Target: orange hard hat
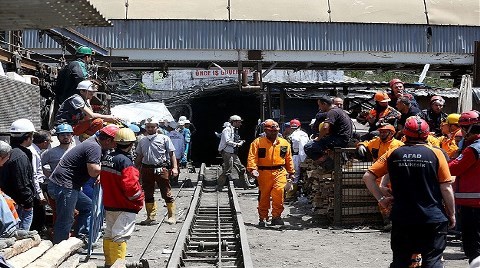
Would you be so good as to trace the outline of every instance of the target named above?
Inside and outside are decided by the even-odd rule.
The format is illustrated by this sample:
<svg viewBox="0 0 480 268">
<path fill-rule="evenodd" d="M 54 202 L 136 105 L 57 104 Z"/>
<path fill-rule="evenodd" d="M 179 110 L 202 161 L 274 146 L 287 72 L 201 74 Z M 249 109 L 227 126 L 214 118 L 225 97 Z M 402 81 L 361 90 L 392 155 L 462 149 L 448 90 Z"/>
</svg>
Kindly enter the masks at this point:
<svg viewBox="0 0 480 268">
<path fill-rule="evenodd" d="M 113 138 L 114 138 L 116 134 L 120 128 L 116 125 L 115 124 L 111 124 L 106 126 L 101 129 L 100 128 L 100 132 L 105 134 Z"/>
<path fill-rule="evenodd" d="M 390 79 L 389 86 L 390 88 L 394 88 L 392 87 L 397 83 L 405 84 L 404 83 L 404 82 L 399 79 L 392 79 L 391 81 Z"/>
<path fill-rule="evenodd" d="M 381 130 L 388 130 L 392 132 L 393 133 L 397 132 L 396 131 L 393 125 L 389 124 L 385 124 L 379 128 L 378 127 L 379 132 Z"/>
<path fill-rule="evenodd" d="M 390 100 L 390 99 L 387 93 L 379 91 L 380 92 L 375 93 L 374 98 L 375 101 L 380 102 L 389 102 Z"/>
<path fill-rule="evenodd" d="M 264 123 L 264 129 L 267 130 L 272 130 L 277 131 L 279 130 L 279 126 L 277 122 L 271 119 L 267 119 Z"/>
</svg>

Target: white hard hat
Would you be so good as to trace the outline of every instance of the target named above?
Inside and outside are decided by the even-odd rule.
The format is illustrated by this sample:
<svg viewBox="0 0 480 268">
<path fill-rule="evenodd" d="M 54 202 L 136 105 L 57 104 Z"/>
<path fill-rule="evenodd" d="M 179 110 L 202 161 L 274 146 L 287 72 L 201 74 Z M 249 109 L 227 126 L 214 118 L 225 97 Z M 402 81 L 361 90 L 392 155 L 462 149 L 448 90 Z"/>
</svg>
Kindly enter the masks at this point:
<svg viewBox="0 0 480 268">
<path fill-rule="evenodd" d="M 186 116 L 180 116 L 178 120 L 179 121 L 183 121 L 187 120 Z"/>
<path fill-rule="evenodd" d="M 145 119 L 145 124 L 149 124 L 147 123 L 153 124 L 157 124 L 157 125 L 159 124 L 159 120 L 158 119 L 153 117 L 150 117 Z"/>
<path fill-rule="evenodd" d="M 187 118 L 185 121 L 184 119 L 184 124 L 190 124 L 191 123 Z"/>
<path fill-rule="evenodd" d="M 85 81 L 81 81 L 77 86 L 77 89 L 80 90 L 94 91 L 98 91 L 95 85 L 89 80 L 83 80 Z"/>
<path fill-rule="evenodd" d="M 230 122 L 233 121 L 242 121 L 242 118 L 240 116 L 236 115 L 232 115 L 232 117 L 231 115 L 229 120 Z"/>
<path fill-rule="evenodd" d="M 178 124 L 180 126 L 184 126 L 185 125 L 185 121 L 179 121 Z"/>
<path fill-rule="evenodd" d="M 33 124 L 30 120 L 24 118 L 16 120 L 12 123 L 10 129 L 10 133 L 22 133 L 35 132 L 35 128 Z"/>
</svg>

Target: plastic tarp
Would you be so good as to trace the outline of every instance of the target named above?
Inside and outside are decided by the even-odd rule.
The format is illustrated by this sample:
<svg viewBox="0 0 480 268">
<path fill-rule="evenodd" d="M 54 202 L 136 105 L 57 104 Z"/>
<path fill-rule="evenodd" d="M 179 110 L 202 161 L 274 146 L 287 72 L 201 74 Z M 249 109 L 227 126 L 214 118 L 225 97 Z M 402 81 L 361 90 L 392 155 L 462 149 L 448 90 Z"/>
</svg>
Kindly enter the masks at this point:
<svg viewBox="0 0 480 268">
<path fill-rule="evenodd" d="M 111 108 L 111 114 L 124 120 L 128 122 L 134 122 L 139 123 L 147 118 L 153 118 L 157 120 L 167 120 L 170 122 L 175 120 L 167 108 L 164 103 L 158 102 L 148 102 L 146 103 L 134 103 L 119 105 Z"/>
</svg>

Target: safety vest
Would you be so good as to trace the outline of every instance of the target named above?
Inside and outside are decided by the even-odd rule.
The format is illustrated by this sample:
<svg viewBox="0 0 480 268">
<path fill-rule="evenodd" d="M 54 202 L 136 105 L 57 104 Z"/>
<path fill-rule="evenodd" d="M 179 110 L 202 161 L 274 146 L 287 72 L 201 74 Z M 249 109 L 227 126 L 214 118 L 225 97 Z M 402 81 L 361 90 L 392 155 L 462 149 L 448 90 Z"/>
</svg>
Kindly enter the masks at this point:
<svg viewBox="0 0 480 268">
<path fill-rule="evenodd" d="M 455 184 L 455 198 L 456 204 L 464 206 L 473 207 L 480 207 L 480 182 L 479 178 L 480 166 L 480 160 L 478 158 L 476 163 L 462 173 L 462 175 L 457 177 Z M 477 152 L 477 155 L 480 155 L 480 140 L 476 140 L 474 143 L 469 146 Z"/>
</svg>

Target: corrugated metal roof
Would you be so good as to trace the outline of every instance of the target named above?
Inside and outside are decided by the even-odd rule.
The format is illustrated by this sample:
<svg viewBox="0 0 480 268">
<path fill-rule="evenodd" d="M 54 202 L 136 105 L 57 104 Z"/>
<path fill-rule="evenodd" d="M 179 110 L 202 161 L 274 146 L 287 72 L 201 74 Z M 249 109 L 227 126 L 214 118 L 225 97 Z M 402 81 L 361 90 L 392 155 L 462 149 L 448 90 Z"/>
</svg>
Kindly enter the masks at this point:
<svg viewBox="0 0 480 268">
<path fill-rule="evenodd" d="M 104 47 L 109 47 L 113 49 L 174 49 L 253 50 L 346 51 L 379 51 L 412 52 L 467 53 L 474 53 L 474 41 L 480 40 L 480 27 L 454 26 L 430 26 L 432 35 L 427 37 L 428 26 L 422 25 L 377 24 L 284 22 L 248 21 L 209 21 L 187 20 L 112 20 L 114 27 L 98 27 L 78 28 L 77 31 L 90 38 Z M 38 36 L 36 31 L 25 31 L 24 36 L 24 43 L 27 48 L 56 48 L 60 47 L 52 40 L 46 37 L 42 44 L 38 43 Z"/>
<path fill-rule="evenodd" d="M 110 26 L 110 24 L 88 0 L 57 0 L 53 1 L 47 0 L 0 0 L 0 30 L 42 29 L 76 26 Z"/>
</svg>

